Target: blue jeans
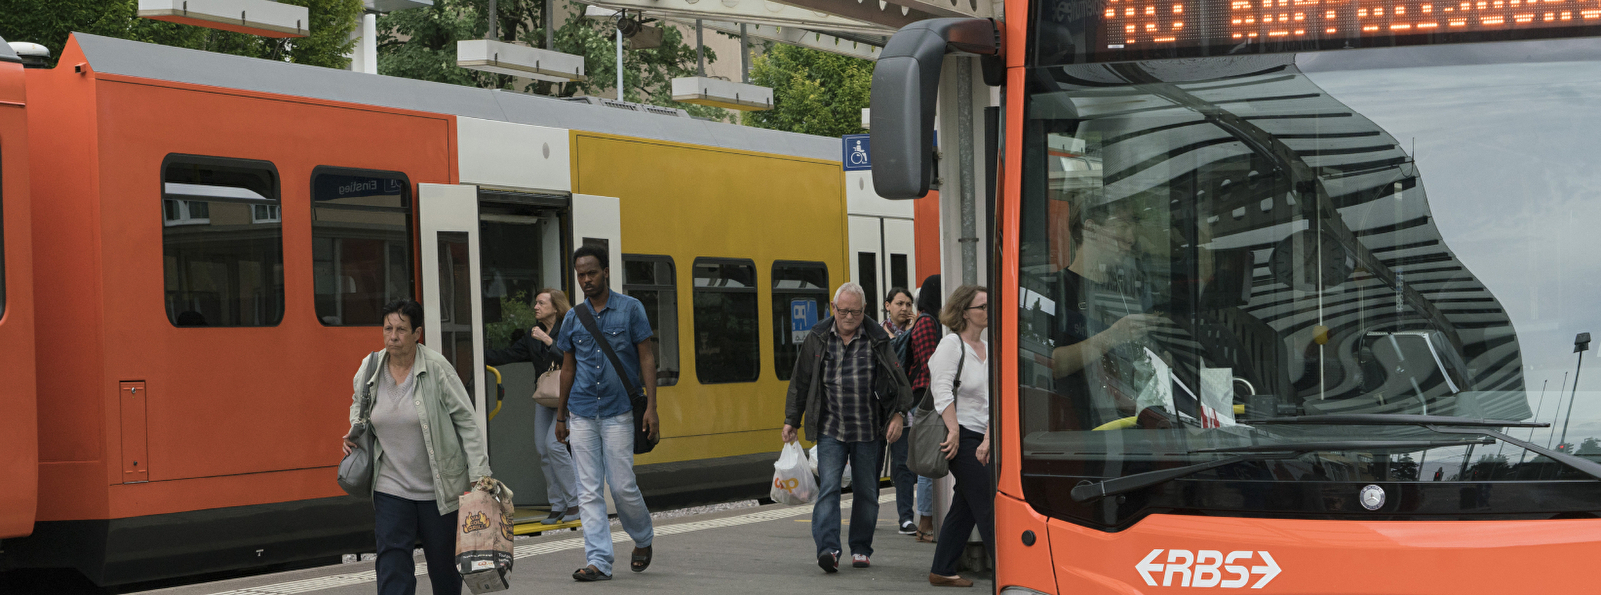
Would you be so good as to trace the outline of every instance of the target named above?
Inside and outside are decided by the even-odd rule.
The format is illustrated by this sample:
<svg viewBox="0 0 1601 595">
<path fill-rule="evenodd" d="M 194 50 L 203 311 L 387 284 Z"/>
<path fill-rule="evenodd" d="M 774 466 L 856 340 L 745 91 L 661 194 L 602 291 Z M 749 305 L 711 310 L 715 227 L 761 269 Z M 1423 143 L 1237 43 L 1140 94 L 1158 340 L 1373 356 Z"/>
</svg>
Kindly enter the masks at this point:
<svg viewBox="0 0 1601 595">
<path fill-rule="evenodd" d="M 569 418 L 570 440 L 579 493 L 578 499 L 585 542 L 585 553 L 588 564 L 593 565 L 604 574 L 612 574 L 613 546 L 602 482 L 609 484 L 619 520 L 624 530 L 640 548 L 651 547 L 654 535 L 652 520 L 636 482 L 633 467 L 634 415 L 630 412 L 613 417 L 596 419 L 573 416 Z"/>
<path fill-rule="evenodd" d="M 933 479 L 928 477 L 918 476 L 916 484 L 916 504 L 917 513 L 920 517 L 932 519 L 933 514 L 933 500 L 932 495 Z"/>
<path fill-rule="evenodd" d="M 913 521 L 914 501 L 915 490 L 919 483 L 919 478 L 906 466 L 909 440 L 909 432 L 903 432 L 899 440 L 889 444 L 890 464 L 890 473 L 895 491 L 898 523 L 902 525 Z"/>
<path fill-rule="evenodd" d="M 843 469 L 848 459 L 852 469 L 853 501 L 849 539 L 850 553 L 871 556 L 874 532 L 878 515 L 879 472 L 884 445 L 883 439 L 865 442 L 842 442 L 826 435 L 820 435 L 818 442 L 818 465 L 821 478 L 819 494 L 813 510 L 812 531 L 818 555 L 841 551 L 840 542 L 841 511 L 840 506 Z"/>
<path fill-rule="evenodd" d="M 415 501 L 375 491 L 373 495 L 375 518 L 377 592 L 381 595 L 413 595 L 417 589 L 413 549 L 420 540 L 423 549 L 433 593 L 440 595 L 459 595 L 462 583 L 456 564 L 456 511 L 440 516 L 435 500 Z"/>
<path fill-rule="evenodd" d="M 547 485 L 547 497 L 554 512 L 578 507 L 573 459 L 566 445 L 556 440 L 554 420 L 557 414 L 556 409 L 536 404 L 535 422 L 536 446 L 540 455 L 541 466 Z"/>
</svg>

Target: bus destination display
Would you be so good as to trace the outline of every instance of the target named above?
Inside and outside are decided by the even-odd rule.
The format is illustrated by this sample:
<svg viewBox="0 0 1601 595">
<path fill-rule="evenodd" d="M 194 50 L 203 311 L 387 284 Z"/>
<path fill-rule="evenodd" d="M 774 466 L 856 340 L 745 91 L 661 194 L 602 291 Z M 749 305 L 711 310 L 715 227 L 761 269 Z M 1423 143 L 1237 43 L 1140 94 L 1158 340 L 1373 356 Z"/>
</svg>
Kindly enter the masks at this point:
<svg viewBox="0 0 1601 595">
<path fill-rule="evenodd" d="M 1515 37 L 1538 30 L 1601 25 L 1601 0 L 1378 0 L 1104 0 L 1105 50 L 1139 51 L 1278 42 L 1326 42 L 1336 39 L 1376 41 L 1385 38 L 1438 34 L 1486 34 L 1509 31 Z"/>
</svg>

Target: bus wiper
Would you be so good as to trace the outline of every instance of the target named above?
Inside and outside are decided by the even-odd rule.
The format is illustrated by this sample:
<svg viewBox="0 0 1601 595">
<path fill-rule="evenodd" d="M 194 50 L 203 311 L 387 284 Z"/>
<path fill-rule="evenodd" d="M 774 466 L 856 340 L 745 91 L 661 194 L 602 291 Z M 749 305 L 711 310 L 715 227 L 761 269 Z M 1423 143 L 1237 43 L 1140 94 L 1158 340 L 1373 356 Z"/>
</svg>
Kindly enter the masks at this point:
<svg viewBox="0 0 1601 595">
<path fill-rule="evenodd" d="M 1327 415 L 1284 417 L 1257 419 L 1240 419 L 1238 423 L 1252 425 L 1426 425 L 1465 427 L 1504 427 L 1537 428 L 1550 427 L 1548 422 L 1529 422 L 1505 420 L 1491 420 L 1446 416 L 1406 414 L 1332 414 Z"/>
<path fill-rule="evenodd" d="M 1241 453 L 1284 452 L 1289 451 L 1298 453 L 1352 450 L 1356 449 L 1377 451 L 1394 450 L 1417 450 L 1458 446 L 1483 445 L 1494 445 L 1493 439 L 1487 437 L 1478 439 L 1440 440 L 1381 440 L 1302 442 L 1291 445 L 1277 444 L 1261 444 L 1191 450 L 1192 453 Z"/>
<path fill-rule="evenodd" d="M 1376 450 L 1413 450 L 1430 448 L 1494 443 L 1488 440 L 1458 440 L 1444 441 L 1355 440 L 1345 441 L 1310 442 L 1293 444 L 1253 445 L 1194 450 L 1190 453 L 1219 453 L 1238 452 L 1243 454 L 1174 468 L 1146 472 L 1094 482 L 1085 481 L 1074 487 L 1069 495 L 1076 501 L 1084 502 L 1146 488 L 1215 468 L 1254 459 L 1263 460 L 1294 458 L 1308 452 L 1369 449 Z"/>
<path fill-rule="evenodd" d="M 1289 417 L 1239 421 L 1253 425 L 1291 424 L 1326 425 L 1412 425 L 1421 426 L 1439 433 L 1476 435 L 1494 438 L 1542 455 L 1595 478 L 1601 479 L 1601 463 L 1578 457 L 1515 438 L 1495 429 L 1507 427 L 1532 428 L 1545 428 L 1551 425 L 1545 422 L 1525 422 L 1505 420 L 1486 420 L 1448 416 L 1383 414 L 1337 414 L 1331 415 Z"/>
</svg>

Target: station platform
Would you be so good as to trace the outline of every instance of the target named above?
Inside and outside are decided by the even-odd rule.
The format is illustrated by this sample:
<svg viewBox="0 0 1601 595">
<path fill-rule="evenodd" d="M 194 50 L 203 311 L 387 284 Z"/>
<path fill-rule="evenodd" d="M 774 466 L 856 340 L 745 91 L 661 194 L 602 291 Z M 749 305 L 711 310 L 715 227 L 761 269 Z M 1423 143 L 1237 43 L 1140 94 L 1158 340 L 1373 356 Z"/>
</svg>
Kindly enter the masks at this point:
<svg viewBox="0 0 1601 595">
<path fill-rule="evenodd" d="M 628 571 L 627 559 L 633 543 L 614 521 L 612 535 L 618 558 L 612 581 L 579 584 L 570 577 L 572 571 L 585 565 L 582 534 L 574 529 L 548 530 L 538 535 L 518 537 L 514 545 L 515 565 L 507 595 L 529 595 L 590 590 L 597 592 L 658 593 L 805 595 L 834 592 L 909 593 L 947 592 L 952 590 L 933 587 L 926 581 L 935 546 L 897 533 L 893 494 L 882 494 L 871 569 L 850 568 L 848 551 L 837 574 L 825 574 L 816 564 L 811 532 L 811 506 L 768 505 L 657 520 L 653 564 L 643 574 Z M 376 590 L 372 561 L 361 562 L 205 583 L 145 592 L 163 595 L 368 595 Z M 988 575 L 963 574 L 976 581 L 973 588 L 955 591 L 978 593 L 994 592 Z M 420 554 L 417 558 L 418 594 L 431 593 Z M 845 494 L 843 516 L 848 522 L 850 495 Z M 848 523 L 842 526 L 842 536 L 848 531 Z"/>
</svg>

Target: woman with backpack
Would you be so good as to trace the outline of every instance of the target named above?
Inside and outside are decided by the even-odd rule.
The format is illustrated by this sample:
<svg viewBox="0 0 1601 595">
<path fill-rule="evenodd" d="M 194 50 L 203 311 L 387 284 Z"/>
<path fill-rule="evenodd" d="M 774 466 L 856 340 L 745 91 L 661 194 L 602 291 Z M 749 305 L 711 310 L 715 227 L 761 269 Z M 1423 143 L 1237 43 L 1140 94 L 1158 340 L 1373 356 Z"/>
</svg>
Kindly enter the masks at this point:
<svg viewBox="0 0 1601 595">
<path fill-rule="evenodd" d="M 935 351 L 941 336 L 938 319 L 942 303 L 941 276 L 936 274 L 927 278 L 919 289 L 916 301 L 918 314 L 907 332 L 897 338 L 894 343 L 913 388 L 914 415 L 917 408 L 914 404 L 922 402 L 929 390 L 930 378 L 928 363 Z M 932 520 L 933 509 L 932 492 L 933 482 L 931 478 L 919 476 L 916 481 L 915 496 L 916 510 L 919 518 L 915 533 L 919 542 L 934 543 Z M 909 441 L 903 440 L 897 453 L 892 447 L 892 458 L 898 467 L 904 467 Z M 906 528 L 903 521 L 902 525 L 903 533 Z"/>
</svg>

